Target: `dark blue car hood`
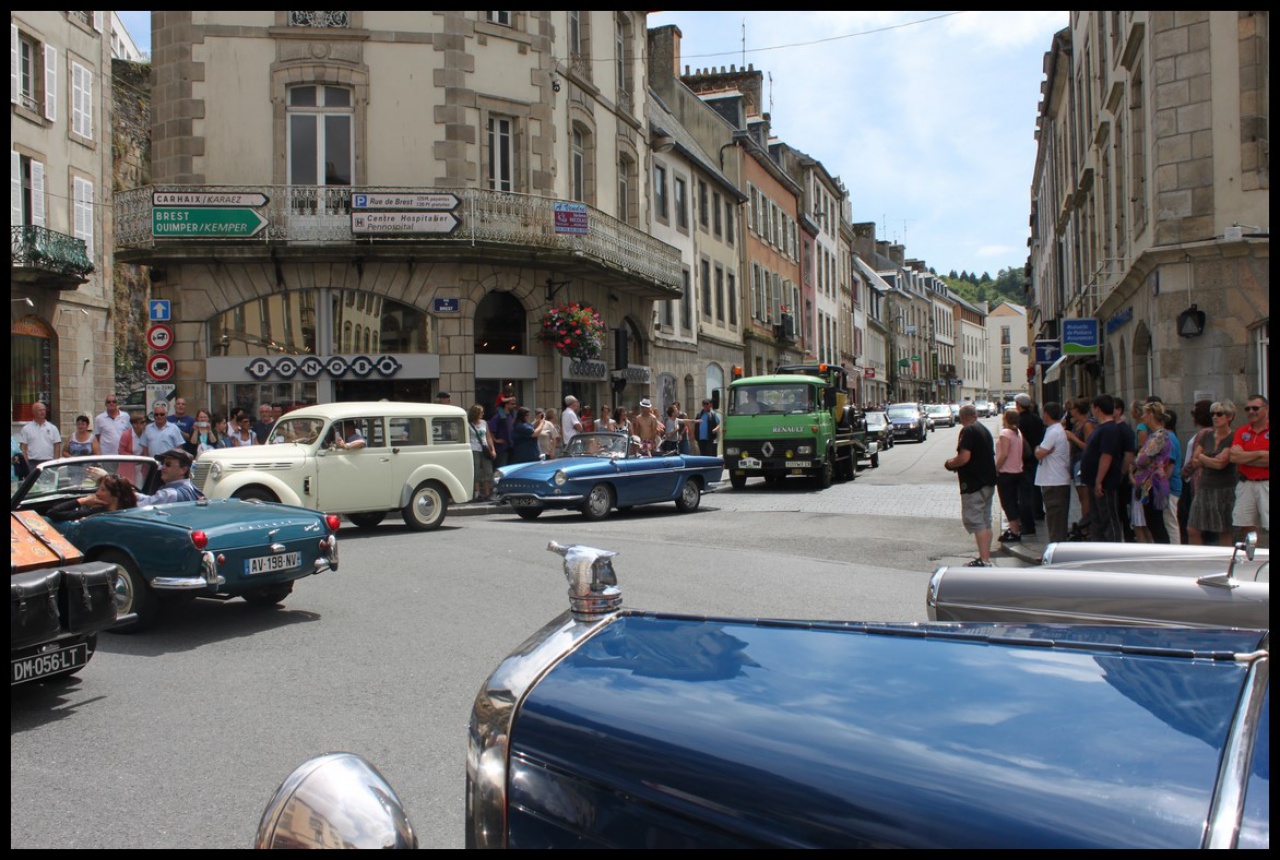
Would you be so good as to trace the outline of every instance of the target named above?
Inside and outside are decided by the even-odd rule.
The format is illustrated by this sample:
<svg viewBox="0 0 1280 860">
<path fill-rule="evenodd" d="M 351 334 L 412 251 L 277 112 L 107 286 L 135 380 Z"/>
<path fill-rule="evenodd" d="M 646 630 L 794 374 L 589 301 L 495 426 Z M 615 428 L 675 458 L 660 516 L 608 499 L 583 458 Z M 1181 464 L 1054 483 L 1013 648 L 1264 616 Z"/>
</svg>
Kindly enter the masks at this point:
<svg viewBox="0 0 1280 860">
<path fill-rule="evenodd" d="M 1244 631 L 1040 627 L 999 628 L 897 625 L 812 625 L 623 613 L 556 666 L 528 695 L 512 730 L 508 836 L 511 846 L 651 847 L 734 846 L 918 847 L 1199 847 L 1221 754 L 1248 666 L 1228 656 L 1256 650 L 1266 634 Z"/>
</svg>

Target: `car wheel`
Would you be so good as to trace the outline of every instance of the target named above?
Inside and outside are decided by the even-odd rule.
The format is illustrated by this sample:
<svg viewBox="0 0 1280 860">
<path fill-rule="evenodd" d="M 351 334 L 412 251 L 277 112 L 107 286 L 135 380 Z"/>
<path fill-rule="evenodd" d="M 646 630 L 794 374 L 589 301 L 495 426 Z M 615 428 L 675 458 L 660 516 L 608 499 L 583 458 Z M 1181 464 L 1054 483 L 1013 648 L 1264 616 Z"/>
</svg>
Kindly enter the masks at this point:
<svg viewBox="0 0 1280 860">
<path fill-rule="evenodd" d="M 580 509 L 585 518 L 589 520 L 602 520 L 607 517 L 614 504 L 614 493 L 610 486 L 604 483 L 593 486 L 589 492 L 586 500 Z"/>
<path fill-rule="evenodd" d="M 232 497 L 238 499 L 245 501 L 258 501 L 275 503 L 280 501 L 270 490 L 257 486 L 249 486 L 236 491 Z"/>
<path fill-rule="evenodd" d="M 353 525 L 360 529 L 372 529 L 378 526 L 383 520 L 385 516 L 385 512 L 367 512 L 363 513 L 348 514 L 347 517 Z"/>
<path fill-rule="evenodd" d="M 131 613 L 136 614 L 136 621 L 127 625 L 110 628 L 111 632 L 124 632 L 129 633 L 141 631 L 152 625 L 156 619 L 159 602 L 157 595 L 153 592 L 131 558 L 124 553 L 112 551 L 101 554 L 99 560 L 115 564 L 118 570 L 112 584 L 117 604 L 117 613 L 122 616 Z"/>
<path fill-rule="evenodd" d="M 281 603 L 293 592 L 293 581 L 281 584 L 262 588 L 242 595 L 245 601 L 253 605 L 268 608 L 277 606 Z"/>
<path fill-rule="evenodd" d="M 427 481 L 418 485 L 414 490 L 407 504 L 402 510 L 403 521 L 412 529 L 420 531 L 434 530 L 444 521 L 447 511 L 447 498 L 443 489 L 437 482 Z"/>
<path fill-rule="evenodd" d="M 736 491 L 744 488 L 747 481 L 747 477 L 745 474 L 741 474 L 731 471 L 730 474 L 730 481 L 731 485 Z"/>
<path fill-rule="evenodd" d="M 681 489 L 679 496 L 676 499 L 676 506 L 679 511 L 683 513 L 689 513 L 694 511 L 699 507 L 701 495 L 701 488 L 696 479 L 688 479 Z"/>
<path fill-rule="evenodd" d="M 540 516 L 544 509 L 535 507 L 533 508 L 523 508 L 515 508 L 515 512 L 521 519 L 528 520 L 534 520 Z"/>
<path fill-rule="evenodd" d="M 830 487 L 834 480 L 834 464 L 829 452 L 824 460 L 815 477 L 819 488 L 826 489 Z"/>
</svg>

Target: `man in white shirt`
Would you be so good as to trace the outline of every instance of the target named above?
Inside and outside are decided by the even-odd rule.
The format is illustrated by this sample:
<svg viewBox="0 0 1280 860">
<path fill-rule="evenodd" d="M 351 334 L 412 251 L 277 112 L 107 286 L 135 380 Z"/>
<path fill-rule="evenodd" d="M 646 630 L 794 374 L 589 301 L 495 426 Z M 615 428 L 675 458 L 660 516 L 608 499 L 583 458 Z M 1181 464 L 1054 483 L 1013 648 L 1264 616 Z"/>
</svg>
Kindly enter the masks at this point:
<svg viewBox="0 0 1280 860">
<path fill-rule="evenodd" d="M 185 441 L 178 426 L 168 421 L 167 406 L 158 401 L 153 408 L 154 423 L 149 424 L 138 439 L 134 447 L 140 446 L 139 453 L 145 456 L 157 456 L 173 449 L 181 449 Z"/>
<path fill-rule="evenodd" d="M 577 415 L 578 399 L 572 395 L 568 395 L 564 401 L 565 407 L 562 413 L 561 420 L 562 436 L 566 447 L 575 435 L 582 431 L 582 425 Z"/>
<path fill-rule="evenodd" d="M 117 395 L 108 395 L 105 401 L 106 410 L 95 417 L 94 431 L 98 438 L 101 455 L 114 455 L 119 453 L 120 442 L 123 434 L 131 428 L 130 416 L 119 409 Z"/>
<path fill-rule="evenodd" d="M 1047 539 L 1049 543 L 1068 540 L 1068 532 L 1071 478 L 1070 471 L 1070 444 L 1061 422 L 1063 411 L 1061 403 L 1051 402 L 1045 404 L 1042 410 L 1042 419 L 1046 428 L 1044 438 L 1034 452 L 1039 463 L 1033 483 L 1041 489 L 1046 514 L 1045 521 L 1048 533 Z"/>
<path fill-rule="evenodd" d="M 34 467 L 44 461 L 54 459 L 62 438 L 56 426 L 46 420 L 48 412 L 47 406 L 39 401 L 32 405 L 33 420 L 24 424 L 19 433 L 20 448 L 30 467 Z"/>
</svg>

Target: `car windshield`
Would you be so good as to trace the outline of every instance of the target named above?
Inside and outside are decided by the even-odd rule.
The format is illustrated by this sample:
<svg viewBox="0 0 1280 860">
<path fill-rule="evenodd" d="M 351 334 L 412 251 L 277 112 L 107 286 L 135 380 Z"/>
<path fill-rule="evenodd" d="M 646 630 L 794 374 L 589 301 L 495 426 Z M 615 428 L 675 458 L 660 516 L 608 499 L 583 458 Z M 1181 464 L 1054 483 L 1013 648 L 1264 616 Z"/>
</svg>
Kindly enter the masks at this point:
<svg viewBox="0 0 1280 860">
<path fill-rule="evenodd" d="M 23 502 L 55 496 L 80 495 L 94 491 L 98 482 L 88 474 L 89 467 L 97 467 L 106 472 L 127 478 L 139 493 L 146 486 L 152 472 L 158 465 L 152 459 L 142 462 L 131 460 L 125 462 L 114 460 L 100 460 L 89 457 L 42 465 L 34 482 L 23 497 Z"/>
<path fill-rule="evenodd" d="M 889 418 L 914 418 L 918 416 L 918 410 L 916 406 L 908 404 L 900 405 L 889 405 L 887 412 Z"/>
<path fill-rule="evenodd" d="M 628 441 L 626 434 L 616 433 L 579 433 L 573 437 L 566 447 L 566 455 L 570 457 L 591 457 L 614 458 L 625 457 L 627 453 Z"/>
<path fill-rule="evenodd" d="M 813 386 L 801 384 L 760 384 L 735 386 L 731 391 L 728 412 L 731 415 L 781 414 L 806 414 L 813 411 Z"/>
<path fill-rule="evenodd" d="M 268 439 L 268 444 L 293 442 L 301 444 L 312 444 L 318 439 L 323 426 L 323 421 L 318 418 L 284 418 L 277 422 Z"/>
<path fill-rule="evenodd" d="M 887 423 L 887 419 L 884 413 L 880 412 L 868 412 L 866 415 L 866 422 L 869 427 L 881 426 Z"/>
<path fill-rule="evenodd" d="M 951 410 L 946 405 L 941 405 L 937 406 L 930 406 L 927 412 L 931 415 L 936 415 L 947 416 L 951 414 Z"/>
</svg>

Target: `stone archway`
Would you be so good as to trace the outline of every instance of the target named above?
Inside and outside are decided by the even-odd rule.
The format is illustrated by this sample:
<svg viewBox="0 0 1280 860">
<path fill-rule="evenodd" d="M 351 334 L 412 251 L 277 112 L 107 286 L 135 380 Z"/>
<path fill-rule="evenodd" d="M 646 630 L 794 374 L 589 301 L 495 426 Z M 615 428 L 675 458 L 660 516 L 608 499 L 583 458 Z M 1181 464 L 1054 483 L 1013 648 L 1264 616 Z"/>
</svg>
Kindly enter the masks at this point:
<svg viewBox="0 0 1280 860">
<path fill-rule="evenodd" d="M 1151 365 L 1152 357 L 1152 340 L 1150 332 L 1144 320 L 1136 327 L 1133 343 L 1132 353 L 1133 395 L 1138 399 L 1144 399 L 1155 392 L 1151 389 L 1152 369 Z"/>
<path fill-rule="evenodd" d="M 528 328 L 525 309 L 519 299 L 509 292 L 501 291 L 490 291 L 477 304 L 474 318 L 473 339 L 473 353 L 479 355 L 514 355 L 527 353 L 527 336 Z"/>
</svg>

